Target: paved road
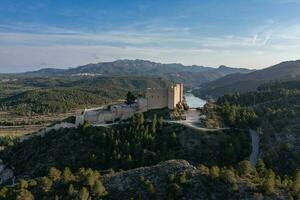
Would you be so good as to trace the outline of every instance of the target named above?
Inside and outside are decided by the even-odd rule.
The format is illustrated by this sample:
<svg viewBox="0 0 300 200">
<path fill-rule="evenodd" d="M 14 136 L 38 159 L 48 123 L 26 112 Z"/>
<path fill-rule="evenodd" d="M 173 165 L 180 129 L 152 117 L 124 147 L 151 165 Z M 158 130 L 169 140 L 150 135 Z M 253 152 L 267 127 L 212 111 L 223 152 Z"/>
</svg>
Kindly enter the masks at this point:
<svg viewBox="0 0 300 200">
<path fill-rule="evenodd" d="M 186 114 L 186 120 L 172 121 L 174 120 L 165 120 L 166 122 L 171 123 L 175 123 L 179 124 L 198 130 L 207 132 L 212 131 L 217 131 L 224 130 L 227 128 L 222 128 L 212 129 L 204 128 L 199 126 L 199 111 L 195 109 L 190 109 Z M 255 130 L 250 129 L 249 132 L 251 139 L 252 150 L 250 156 L 250 162 L 252 166 L 255 166 L 257 162 L 258 158 L 259 150 L 259 139 L 258 135 Z"/>
<path fill-rule="evenodd" d="M 225 128 L 212 128 L 214 129 L 200 127 L 200 112 L 198 110 L 194 109 L 190 109 L 185 113 L 186 117 L 186 120 L 165 120 L 165 122 L 170 123 L 175 123 L 183 125 L 187 127 L 192 128 L 196 130 L 205 131 L 218 131 L 227 129 Z"/>
<path fill-rule="evenodd" d="M 252 144 L 252 151 L 250 157 L 250 163 L 253 165 L 251 166 L 255 166 L 257 162 L 258 158 L 259 150 L 259 138 L 257 132 L 251 129 L 250 128 L 249 132 L 251 136 Z"/>
</svg>

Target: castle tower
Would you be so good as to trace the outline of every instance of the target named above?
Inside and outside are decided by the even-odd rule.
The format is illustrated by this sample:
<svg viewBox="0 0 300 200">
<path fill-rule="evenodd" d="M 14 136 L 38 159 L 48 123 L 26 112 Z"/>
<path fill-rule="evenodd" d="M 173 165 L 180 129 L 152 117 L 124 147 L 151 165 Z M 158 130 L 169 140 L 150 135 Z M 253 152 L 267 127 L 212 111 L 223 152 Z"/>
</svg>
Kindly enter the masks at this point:
<svg viewBox="0 0 300 200">
<path fill-rule="evenodd" d="M 182 102 L 183 98 L 183 84 L 175 84 L 170 87 L 169 86 L 168 93 L 168 108 L 172 110 L 175 108 L 178 103 Z"/>
</svg>

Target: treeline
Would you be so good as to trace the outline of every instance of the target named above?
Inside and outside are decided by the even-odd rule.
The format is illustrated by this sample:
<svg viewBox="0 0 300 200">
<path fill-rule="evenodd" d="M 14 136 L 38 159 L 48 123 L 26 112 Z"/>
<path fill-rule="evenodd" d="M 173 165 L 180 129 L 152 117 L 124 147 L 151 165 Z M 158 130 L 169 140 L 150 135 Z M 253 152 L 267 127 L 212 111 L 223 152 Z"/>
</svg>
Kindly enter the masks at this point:
<svg viewBox="0 0 300 200">
<path fill-rule="evenodd" d="M 238 93 L 225 95 L 217 99 L 216 103 L 210 103 L 205 106 L 203 110 L 207 115 L 207 119 L 203 122 L 208 126 L 211 126 L 247 128 L 252 128 L 259 131 L 260 137 L 260 144 L 261 156 L 269 167 L 282 174 L 291 174 L 300 166 L 299 139 L 299 131 L 300 101 L 300 81 L 290 81 L 288 82 L 276 82 L 263 85 L 256 91 L 243 94 Z M 283 160 L 286 162 L 281 162 Z"/>
<path fill-rule="evenodd" d="M 102 98 L 100 94 L 99 95 L 84 91 L 80 89 L 47 89 L 43 90 L 35 90 L 27 91 L 23 93 L 4 99 L 0 101 L 0 110 L 4 111 L 8 111 L 12 110 L 16 113 L 22 115 L 42 114 L 59 113 L 63 113 L 84 105 L 100 105 L 105 102 L 105 98 Z"/>
<path fill-rule="evenodd" d="M 263 85 L 259 87 L 257 91 L 241 94 L 237 93 L 233 94 L 227 94 L 217 99 L 216 104 L 217 105 L 214 109 L 215 113 L 221 117 L 226 126 L 237 127 L 256 127 L 263 121 L 268 121 L 273 126 L 275 130 L 280 131 L 288 125 L 296 122 L 292 121 L 300 114 L 299 104 L 300 106 L 300 81 L 292 81 L 288 82 L 277 82 Z M 216 119 L 219 117 L 213 116 L 210 117 Z"/>
<path fill-rule="evenodd" d="M 104 170 L 111 168 L 115 170 L 125 169 L 129 169 L 141 166 L 151 165 L 160 161 L 175 158 L 176 152 L 180 147 L 176 133 L 168 130 L 163 127 L 162 119 L 157 119 L 154 115 L 154 119 L 150 122 L 145 122 L 143 115 L 136 115 L 130 124 L 119 125 L 118 127 L 111 129 L 110 128 L 92 127 L 87 124 L 77 129 L 67 129 L 50 132 L 43 137 L 38 136 L 13 146 L 2 153 L 2 157 L 5 162 L 9 162 L 14 168 L 16 174 L 26 174 L 43 175 L 48 169 L 50 163 L 56 163 L 56 167 L 60 167 L 68 166 L 72 169 L 77 169 L 81 167 L 87 167 Z"/>
<path fill-rule="evenodd" d="M 24 200 L 45 199 L 62 199 L 71 200 L 76 199 L 85 200 L 92 199 L 99 200 L 104 198 L 107 194 L 107 192 L 101 181 L 101 176 L 99 172 L 94 170 L 88 169 L 80 168 L 77 173 L 73 174 L 71 170 L 67 167 L 65 167 L 62 172 L 54 167 L 51 167 L 47 176 L 39 178 L 27 180 L 21 178 L 14 188 L 1 187 L 0 192 L 0 199 L 11 200 L 20 199 Z"/>
<path fill-rule="evenodd" d="M 15 80 L 4 83 L 1 85 L 0 96 L 0 111 L 9 111 L 21 115 L 43 114 L 60 113 L 64 113 L 72 110 L 73 109 L 89 106 L 99 106 L 103 104 L 125 98 L 126 93 L 129 91 L 133 91 L 137 93 L 149 87 L 165 87 L 168 83 L 160 78 L 134 77 L 89 77 L 85 78 L 73 77 L 60 77 L 40 78 L 37 77 L 33 78 L 18 78 Z"/>
<path fill-rule="evenodd" d="M 55 166 L 60 168 L 67 166 L 74 170 L 82 167 L 103 170 L 113 169 L 114 170 L 125 170 L 143 166 L 147 166 L 155 164 L 161 161 L 178 158 L 185 159 L 197 163 L 202 163 L 210 165 L 229 165 L 234 164 L 248 157 L 251 150 L 249 134 L 236 130 L 224 130 L 224 132 L 213 132 L 208 135 L 179 125 L 164 123 L 162 117 L 157 117 L 151 114 L 152 118 L 145 119 L 143 114 L 139 114 L 132 118 L 128 123 L 120 124 L 110 128 L 98 127 L 92 127 L 87 124 L 77 129 L 66 129 L 49 132 L 43 137 L 38 136 L 17 144 L 5 149 L 1 154 L 1 158 L 12 167 L 17 175 L 44 175 L 51 165 L 51 163 L 55 163 Z"/>
<path fill-rule="evenodd" d="M 125 183 L 113 177 L 117 175 L 112 171 L 104 177 L 96 170 L 80 168 L 74 174 L 70 168 L 65 167 L 61 170 L 54 167 L 50 168 L 46 176 L 29 179 L 21 179 L 12 187 L 0 187 L 0 199 L 6 200 L 23 199 L 29 200 L 38 199 L 79 199 L 83 200 L 94 199 L 104 199 L 108 200 L 113 199 L 150 199 L 148 200 L 163 199 L 171 200 L 174 199 L 209 199 L 213 197 L 219 199 L 239 199 L 243 197 L 253 199 L 288 199 L 295 200 L 300 198 L 300 170 L 296 171 L 293 177 L 284 176 L 280 176 L 273 172 L 273 170 L 267 168 L 262 160 L 259 160 L 256 166 L 252 167 L 249 161 L 240 161 L 236 167 L 222 167 L 214 166 L 208 167 L 199 163 L 196 168 L 186 170 L 178 168 L 176 172 L 170 168 L 160 169 L 160 172 L 152 174 L 145 169 L 144 176 L 140 175 L 138 179 L 135 177 L 139 174 L 129 173 L 123 175 L 127 182 L 126 188 L 131 188 L 130 190 L 121 188 L 122 189 L 112 189 L 111 186 L 117 184 L 121 185 Z M 164 177 L 156 178 L 163 170 Z M 112 179 L 109 185 L 106 181 Z"/>
</svg>

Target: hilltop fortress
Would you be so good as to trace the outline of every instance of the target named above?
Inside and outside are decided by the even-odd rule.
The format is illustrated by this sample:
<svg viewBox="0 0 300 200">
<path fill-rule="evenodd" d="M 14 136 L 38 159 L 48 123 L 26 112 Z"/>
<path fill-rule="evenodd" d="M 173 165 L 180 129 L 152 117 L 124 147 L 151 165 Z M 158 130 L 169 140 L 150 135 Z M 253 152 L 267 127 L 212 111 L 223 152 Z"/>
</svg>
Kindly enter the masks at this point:
<svg viewBox="0 0 300 200">
<path fill-rule="evenodd" d="M 177 105 L 183 101 L 183 84 L 173 84 L 167 88 L 148 88 L 145 93 L 145 97 L 139 97 L 134 104 L 129 104 L 131 105 L 125 103 L 108 106 L 100 107 L 101 108 L 86 109 L 79 115 L 76 116 L 76 125 L 84 124 L 84 120 L 94 124 L 112 123 L 113 122 L 127 119 L 131 117 L 136 113 L 139 113 L 154 109 L 167 108 L 171 110 L 175 109 Z"/>
</svg>

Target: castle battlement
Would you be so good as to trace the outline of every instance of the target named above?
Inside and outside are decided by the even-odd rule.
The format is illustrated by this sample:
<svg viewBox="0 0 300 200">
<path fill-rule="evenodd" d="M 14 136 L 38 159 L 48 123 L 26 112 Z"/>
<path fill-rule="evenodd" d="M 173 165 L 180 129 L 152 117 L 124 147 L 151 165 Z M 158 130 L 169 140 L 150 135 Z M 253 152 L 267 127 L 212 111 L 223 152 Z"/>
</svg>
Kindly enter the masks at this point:
<svg viewBox="0 0 300 200">
<path fill-rule="evenodd" d="M 183 98 L 183 84 L 174 84 L 167 88 L 158 88 L 160 89 L 154 88 L 148 88 L 146 92 L 146 94 L 147 106 L 148 110 L 154 109 L 158 109 L 167 107 L 172 110 L 175 108 L 177 104 L 182 102 Z"/>
<path fill-rule="evenodd" d="M 85 120 L 93 124 L 98 124 L 110 122 L 113 122 L 117 120 L 122 120 L 127 119 L 131 117 L 136 113 L 144 112 L 150 110 L 155 109 L 168 108 L 171 110 L 175 109 L 177 105 L 183 101 L 183 84 L 174 84 L 167 88 L 147 88 L 144 98 L 138 98 L 135 104 L 132 105 L 122 104 L 111 105 L 109 110 L 104 107 L 89 109 L 85 109 L 81 115 L 76 116 L 76 125 L 82 124 Z"/>
</svg>

